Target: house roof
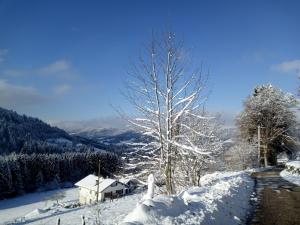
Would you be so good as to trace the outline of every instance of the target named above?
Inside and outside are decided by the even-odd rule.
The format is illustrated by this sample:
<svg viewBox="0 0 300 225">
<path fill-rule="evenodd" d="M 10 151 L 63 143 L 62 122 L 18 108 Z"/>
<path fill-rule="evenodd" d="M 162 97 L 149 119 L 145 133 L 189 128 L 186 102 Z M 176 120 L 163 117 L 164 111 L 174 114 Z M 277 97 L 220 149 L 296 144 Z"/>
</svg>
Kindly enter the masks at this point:
<svg viewBox="0 0 300 225">
<path fill-rule="evenodd" d="M 120 179 L 119 178 L 119 182 L 123 183 L 124 184 L 128 184 L 130 181 L 137 184 L 145 184 L 139 180 L 135 178 L 128 178 L 124 177 Z"/>
<path fill-rule="evenodd" d="M 94 175 L 91 174 L 74 184 L 79 187 L 83 187 L 88 189 L 90 190 L 97 191 L 97 183 L 98 177 Z M 99 191 L 100 192 L 101 192 L 117 181 L 113 179 L 108 178 L 106 179 L 100 178 Z"/>
<path fill-rule="evenodd" d="M 98 179 L 98 177 L 94 175 L 91 174 L 89 175 L 76 183 L 74 184 L 77 186 L 87 188 L 93 190 L 97 183 L 96 183 Z M 102 178 L 100 178 L 100 181 L 104 179 Z"/>
<path fill-rule="evenodd" d="M 127 184 L 132 180 L 128 178 L 122 178 L 118 180 L 120 181 L 120 182 L 124 184 Z"/>
</svg>

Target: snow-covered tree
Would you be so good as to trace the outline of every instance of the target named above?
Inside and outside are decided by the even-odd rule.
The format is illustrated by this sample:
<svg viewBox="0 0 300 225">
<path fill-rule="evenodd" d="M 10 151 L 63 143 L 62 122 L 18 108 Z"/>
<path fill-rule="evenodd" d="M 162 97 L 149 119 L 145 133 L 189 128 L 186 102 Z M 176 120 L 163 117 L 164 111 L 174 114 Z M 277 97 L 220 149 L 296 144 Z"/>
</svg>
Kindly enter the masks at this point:
<svg viewBox="0 0 300 225">
<path fill-rule="evenodd" d="M 129 101 L 137 111 L 137 117 L 134 119 L 128 119 L 131 124 L 143 131 L 144 134 L 152 136 L 153 141 L 144 148 L 151 151 L 159 162 L 160 168 L 164 175 L 167 191 L 170 195 L 175 192 L 174 175 L 176 179 L 175 168 L 178 159 L 190 155 L 201 155 L 206 156 L 211 153 L 194 142 L 193 138 L 198 135 L 201 137 L 201 130 L 198 130 L 199 127 L 192 127 L 187 118 L 195 118 L 206 119 L 198 115 L 199 108 L 206 99 L 204 93 L 205 83 L 207 76 L 204 76 L 201 69 L 193 71 L 187 67 L 185 53 L 183 50 L 181 42 L 177 42 L 173 33 L 169 32 L 161 39 L 153 38 L 149 47 L 141 57 L 138 64 L 133 66 L 133 71 L 129 74 L 132 76 L 128 79 L 126 96 Z"/>
<path fill-rule="evenodd" d="M 210 166 L 217 162 L 218 158 L 222 152 L 222 142 L 218 137 L 221 125 L 218 116 L 211 116 L 204 112 L 197 111 L 197 117 L 192 116 L 185 118 L 185 123 L 190 127 L 185 130 L 183 126 L 182 132 L 184 137 L 183 142 L 185 141 L 190 142 L 190 144 L 202 150 L 202 152 L 206 152 L 209 154 L 199 154 L 196 152 L 192 151 L 188 154 L 184 154 L 179 156 L 177 171 L 177 176 L 182 179 L 178 181 L 181 186 L 200 186 L 200 179 L 204 172 L 208 170 Z M 193 128 L 192 132 L 189 128 Z"/>
<path fill-rule="evenodd" d="M 244 111 L 237 117 L 237 124 L 241 134 L 241 138 L 251 143 L 258 135 L 258 128 L 260 125 L 261 136 L 260 141 L 261 147 L 262 145 L 261 155 L 264 159 L 264 164 L 266 167 L 269 163 L 276 164 L 276 153 L 282 149 L 283 144 L 288 145 L 292 137 L 294 125 L 296 124 L 295 115 L 293 109 L 297 103 L 292 94 L 285 93 L 279 89 L 274 87 L 271 85 L 261 85 L 263 86 L 258 86 L 254 89 L 254 93 L 244 102 Z"/>
<path fill-rule="evenodd" d="M 254 141 L 253 143 L 245 142 L 241 140 L 236 140 L 236 143 L 226 152 L 227 166 L 231 169 L 239 170 L 249 168 L 253 168 L 257 166 L 258 162 L 258 149 L 256 143 L 258 142 Z"/>
</svg>

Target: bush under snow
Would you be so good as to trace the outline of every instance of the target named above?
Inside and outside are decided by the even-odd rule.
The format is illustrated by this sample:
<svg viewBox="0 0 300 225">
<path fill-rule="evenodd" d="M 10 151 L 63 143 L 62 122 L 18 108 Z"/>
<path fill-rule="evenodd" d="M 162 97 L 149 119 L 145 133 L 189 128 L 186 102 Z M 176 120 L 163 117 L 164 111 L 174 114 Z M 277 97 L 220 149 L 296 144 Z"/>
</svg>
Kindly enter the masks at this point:
<svg viewBox="0 0 300 225">
<path fill-rule="evenodd" d="M 152 199 L 142 200 L 131 213 L 126 216 L 123 222 L 123 225 L 159 224 L 207 224 L 221 225 L 231 224 L 229 225 L 240 224 L 246 221 L 247 213 L 250 209 L 248 198 L 249 200 L 253 190 L 253 181 L 246 172 L 216 172 L 202 177 L 201 182 L 202 187 L 193 187 L 186 190 L 177 195 L 170 196 L 160 195 L 157 196 Z"/>
<path fill-rule="evenodd" d="M 286 169 L 281 172 L 280 175 L 281 177 L 290 182 L 300 186 L 300 161 L 291 161 L 287 163 L 286 164 Z"/>
</svg>

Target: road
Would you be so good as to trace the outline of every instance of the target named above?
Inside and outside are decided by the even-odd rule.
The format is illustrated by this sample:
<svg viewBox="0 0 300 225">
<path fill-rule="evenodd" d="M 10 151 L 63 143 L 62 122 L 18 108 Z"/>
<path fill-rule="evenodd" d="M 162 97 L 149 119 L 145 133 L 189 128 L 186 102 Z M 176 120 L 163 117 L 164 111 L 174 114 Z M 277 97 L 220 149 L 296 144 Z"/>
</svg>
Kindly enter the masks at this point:
<svg viewBox="0 0 300 225">
<path fill-rule="evenodd" d="M 274 168 L 261 172 L 257 172 L 252 174 L 252 176 L 255 180 L 256 185 L 257 201 L 253 215 L 252 219 L 250 220 L 249 225 L 300 225 L 300 187 L 285 180 L 280 177 L 280 173 L 283 168 Z"/>
</svg>

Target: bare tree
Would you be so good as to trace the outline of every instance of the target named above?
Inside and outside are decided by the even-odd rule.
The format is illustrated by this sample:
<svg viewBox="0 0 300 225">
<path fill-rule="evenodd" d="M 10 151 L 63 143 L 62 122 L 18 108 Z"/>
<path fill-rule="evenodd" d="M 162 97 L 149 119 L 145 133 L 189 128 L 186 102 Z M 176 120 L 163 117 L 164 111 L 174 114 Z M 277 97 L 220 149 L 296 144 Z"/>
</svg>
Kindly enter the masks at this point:
<svg viewBox="0 0 300 225">
<path fill-rule="evenodd" d="M 168 195 L 175 192 L 174 180 L 175 166 L 176 161 L 180 156 L 187 155 L 191 153 L 201 155 L 208 155 L 209 152 L 195 145 L 186 131 L 188 130 L 190 134 L 199 134 L 202 132 L 196 130 L 187 123 L 187 117 L 199 117 L 197 111 L 205 100 L 204 90 L 207 74 L 203 78 L 202 68 L 192 71 L 187 67 L 185 56 L 182 46 L 182 42 L 177 42 L 173 33 L 169 32 L 161 39 L 157 39 L 153 36 L 150 46 L 146 50 L 139 59 L 139 63 L 134 65 L 127 83 L 127 88 L 126 97 L 136 110 L 137 114 L 135 119 L 127 118 L 131 124 L 143 131 L 143 133 L 152 137 L 153 141 L 147 145 L 147 149 L 151 151 L 155 155 L 161 170 L 164 175 Z"/>
<path fill-rule="evenodd" d="M 190 141 L 193 145 L 202 150 L 202 152 L 206 152 L 209 154 L 199 154 L 196 152 L 191 151 L 189 154 L 180 156 L 178 171 L 179 178 L 181 178 L 180 183 L 183 187 L 192 185 L 195 186 L 200 186 L 200 179 L 204 172 L 208 170 L 211 165 L 215 163 L 222 152 L 222 142 L 218 136 L 220 131 L 221 125 L 219 120 L 219 116 L 210 116 L 205 112 L 197 111 L 197 117 L 191 116 L 186 117 L 184 124 L 188 124 L 188 129 L 183 129 L 185 128 L 183 125 L 182 133 L 184 133 L 186 137 L 190 137 L 186 141 Z M 189 128 L 193 128 L 192 133 Z M 181 170 L 184 173 L 180 173 Z"/>
</svg>

